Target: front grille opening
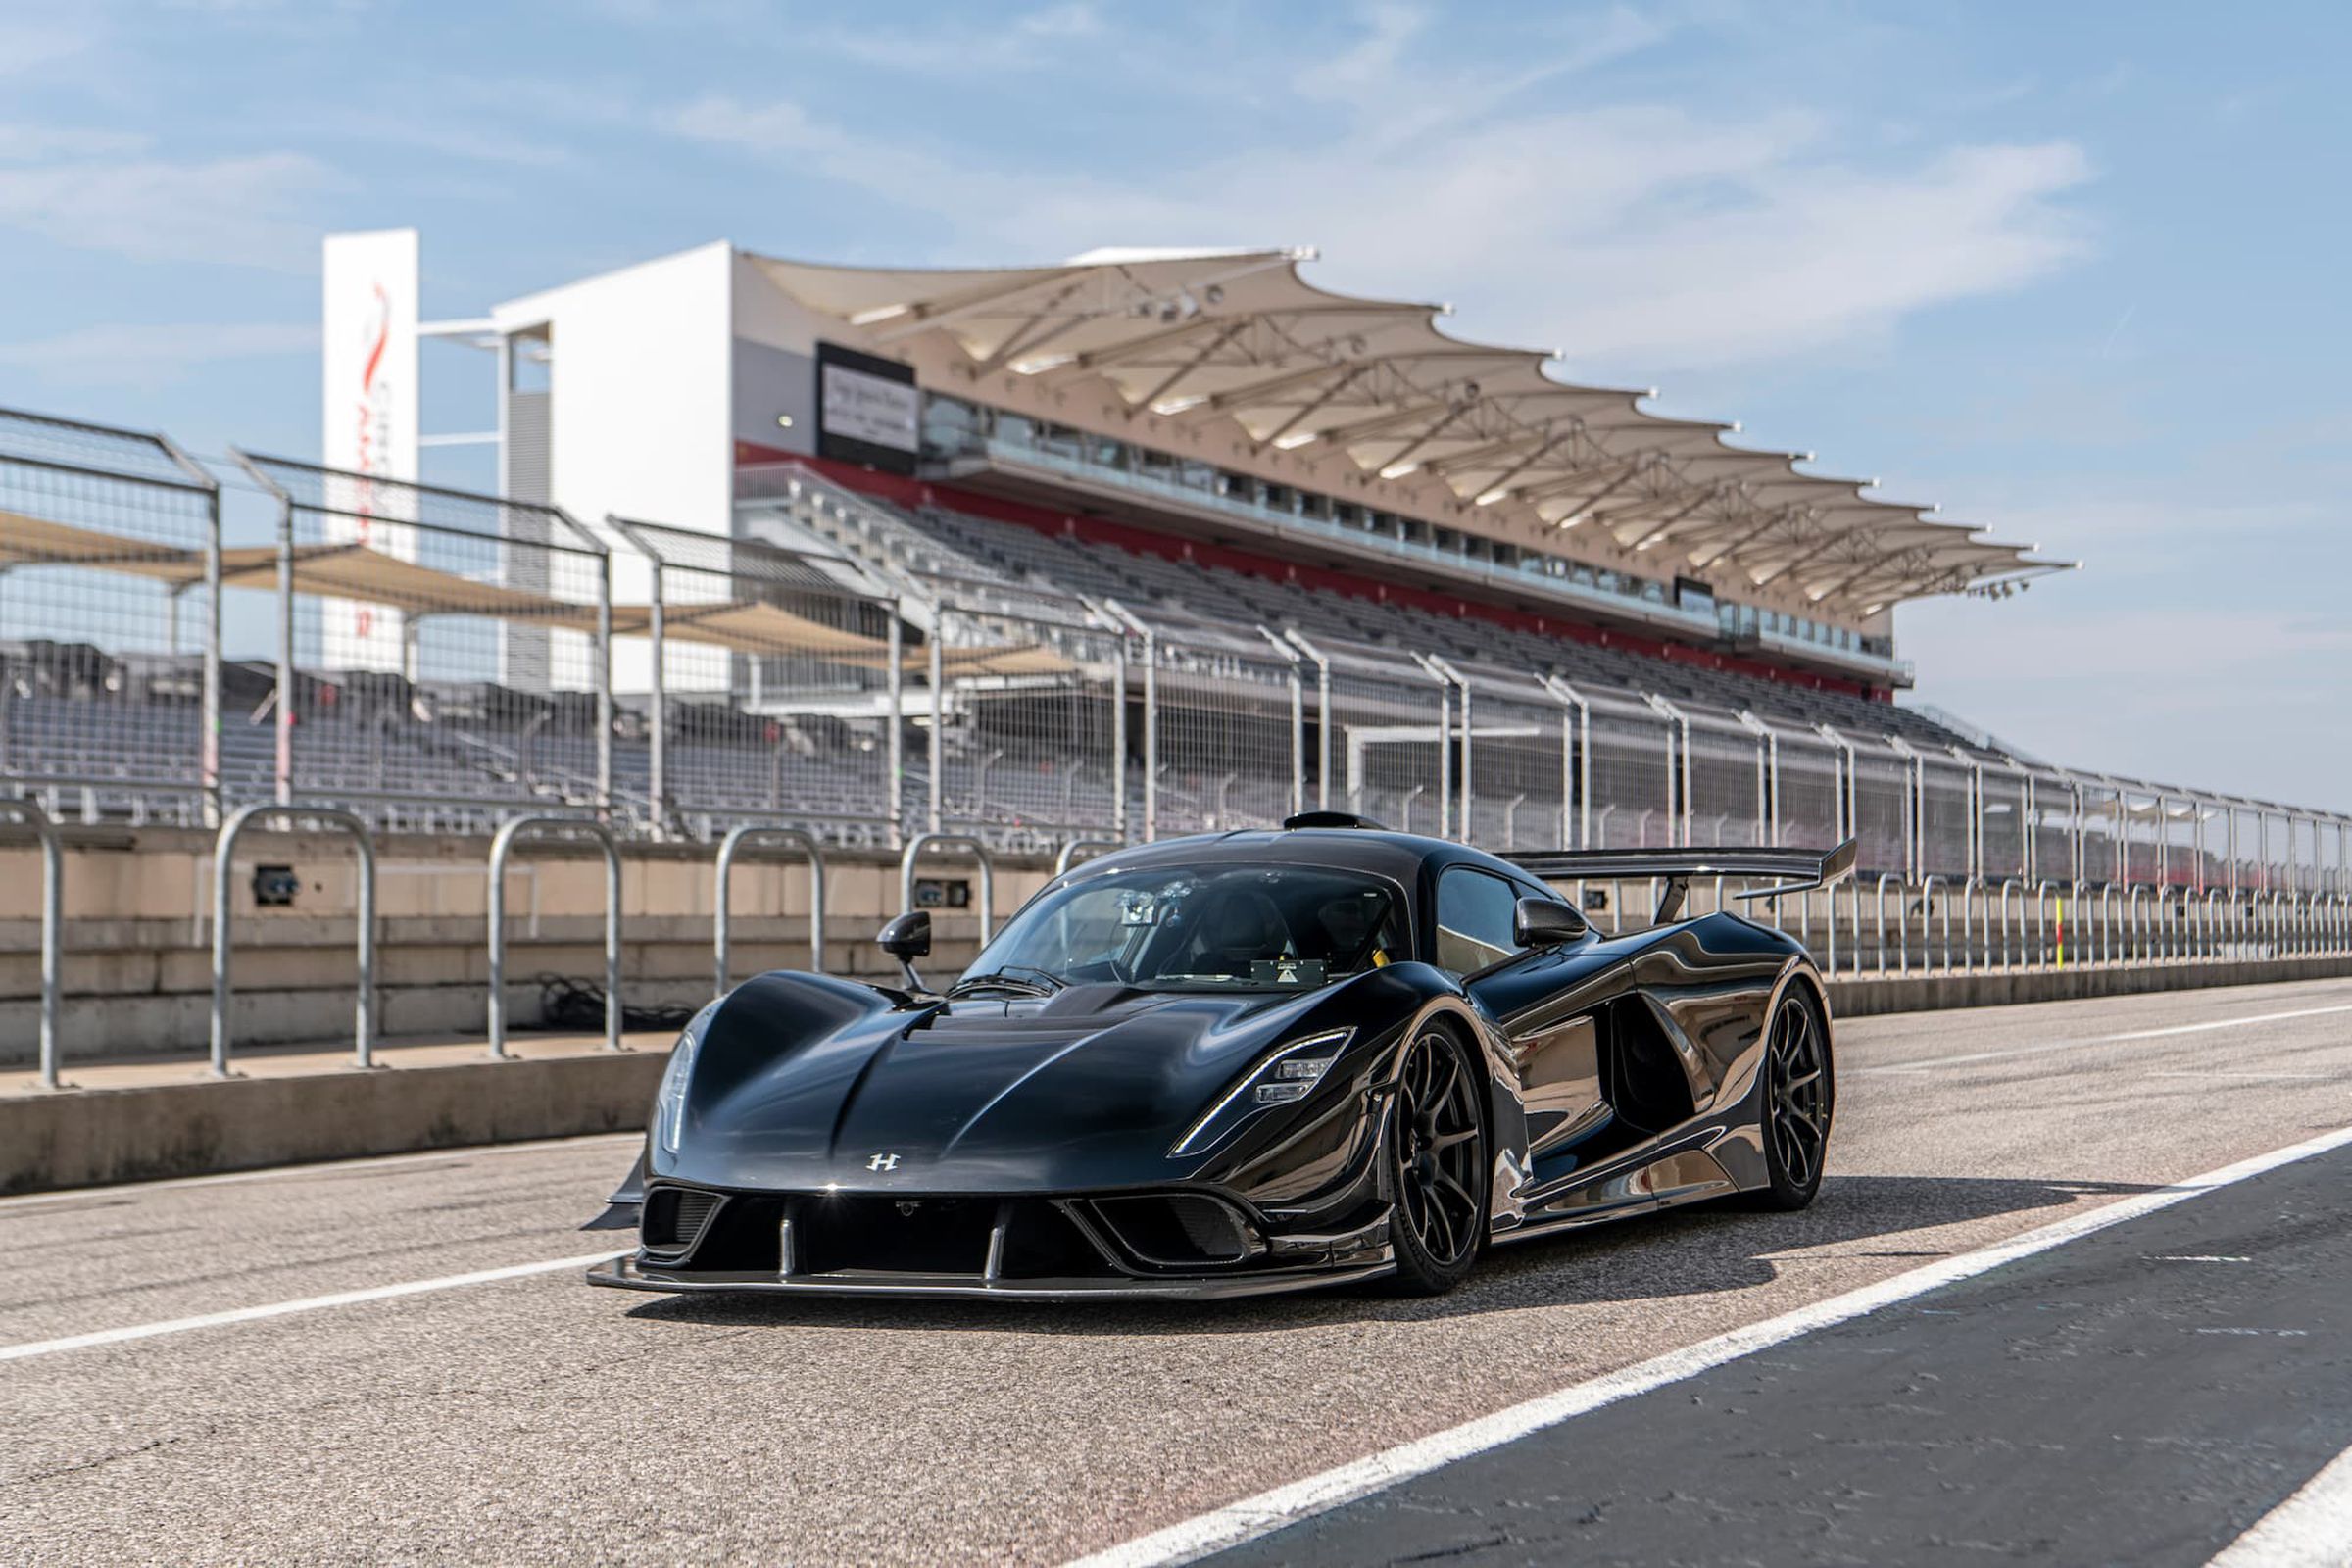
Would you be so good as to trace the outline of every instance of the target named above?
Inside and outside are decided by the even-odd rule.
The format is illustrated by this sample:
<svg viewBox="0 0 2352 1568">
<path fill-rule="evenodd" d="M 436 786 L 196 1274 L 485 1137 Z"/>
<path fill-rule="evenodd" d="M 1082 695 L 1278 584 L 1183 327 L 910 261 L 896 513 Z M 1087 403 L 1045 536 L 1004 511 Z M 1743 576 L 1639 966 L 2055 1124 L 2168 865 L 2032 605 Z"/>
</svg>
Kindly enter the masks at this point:
<svg viewBox="0 0 2352 1568">
<path fill-rule="evenodd" d="M 1196 1193 L 1098 1200 L 1093 1207 L 1126 1249 L 1144 1263 L 1166 1267 L 1236 1263 L 1250 1254 L 1252 1239 L 1243 1219 L 1225 1203 Z"/>
<path fill-rule="evenodd" d="M 710 1223 L 683 1266 L 696 1271 L 774 1274 L 780 1266 L 780 1226 L 785 1204 L 780 1198 L 736 1195 L 728 1199 Z"/>
<path fill-rule="evenodd" d="M 640 1217 L 640 1239 L 648 1253 L 673 1254 L 689 1249 L 722 1201 L 722 1195 L 692 1189 L 657 1187 L 647 1194 Z"/>
<path fill-rule="evenodd" d="M 1010 1280 L 1072 1279 L 1109 1276 L 1114 1273 L 1099 1248 L 1088 1240 L 1059 1205 L 1047 1200 L 1017 1200 L 1006 1205 L 1005 1228 L 999 1264 L 1000 1277 Z"/>
<path fill-rule="evenodd" d="M 800 1200 L 795 1208 L 795 1274 L 864 1272 L 979 1276 L 984 1272 L 998 1205 L 994 1199 L 905 1199 L 816 1194 Z"/>
</svg>

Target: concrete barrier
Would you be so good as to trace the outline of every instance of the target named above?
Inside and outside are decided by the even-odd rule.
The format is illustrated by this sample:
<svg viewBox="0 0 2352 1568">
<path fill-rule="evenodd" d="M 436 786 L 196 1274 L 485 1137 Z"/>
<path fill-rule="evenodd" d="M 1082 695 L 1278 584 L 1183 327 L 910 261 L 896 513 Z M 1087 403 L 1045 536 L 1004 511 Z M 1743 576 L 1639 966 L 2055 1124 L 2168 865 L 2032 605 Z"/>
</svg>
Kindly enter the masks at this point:
<svg viewBox="0 0 2352 1568">
<path fill-rule="evenodd" d="M 641 1129 L 667 1056 L 662 1051 L 638 1051 L 364 1071 L 355 1067 L 292 1075 L 75 1090 L 0 1097 L 0 1194 L 131 1182 L 358 1156 Z"/>
</svg>

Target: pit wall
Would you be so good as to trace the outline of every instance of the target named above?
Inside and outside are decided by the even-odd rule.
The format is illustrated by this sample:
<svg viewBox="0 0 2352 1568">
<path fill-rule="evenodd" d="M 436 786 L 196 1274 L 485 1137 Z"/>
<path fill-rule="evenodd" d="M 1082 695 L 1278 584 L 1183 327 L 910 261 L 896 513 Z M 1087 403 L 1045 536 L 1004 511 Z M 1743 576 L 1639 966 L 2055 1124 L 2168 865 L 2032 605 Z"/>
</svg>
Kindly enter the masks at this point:
<svg viewBox="0 0 2352 1568">
<path fill-rule="evenodd" d="M 205 1053 L 210 1031 L 213 836 L 185 829 L 66 828 L 61 1054 L 66 1060 Z M 232 1037 L 237 1046 L 349 1040 L 356 981 L 357 873 L 351 842 L 340 835 L 265 833 L 247 832 L 232 866 L 233 977 Z M 377 841 L 377 1032 L 384 1037 L 481 1033 L 486 1027 L 486 841 L 395 835 Z M 706 845 L 628 845 L 623 848 L 623 1000 L 631 1004 L 699 1003 L 712 995 L 714 851 Z M 543 973 L 602 984 L 603 861 L 558 841 L 523 841 L 508 869 L 507 1016 L 516 1029 L 540 1023 Z M 797 856 L 746 852 L 732 872 L 733 976 L 808 964 L 808 870 Z M 0 848 L 0 1068 L 27 1066 L 36 1056 L 40 867 L 36 852 L 13 841 Z M 840 850 L 828 856 L 825 965 L 830 973 L 880 979 L 896 973 L 871 941 L 900 901 L 897 857 Z M 935 968 L 952 976 L 976 949 L 977 914 L 935 910 Z M 1009 912 L 1049 879 L 1047 861 L 1004 858 L 996 866 L 999 907 Z M 257 865 L 289 866 L 300 883 L 291 907 L 256 907 L 252 873 Z M 924 877 L 973 881 L 970 861 L 948 854 L 925 861 Z"/>
</svg>

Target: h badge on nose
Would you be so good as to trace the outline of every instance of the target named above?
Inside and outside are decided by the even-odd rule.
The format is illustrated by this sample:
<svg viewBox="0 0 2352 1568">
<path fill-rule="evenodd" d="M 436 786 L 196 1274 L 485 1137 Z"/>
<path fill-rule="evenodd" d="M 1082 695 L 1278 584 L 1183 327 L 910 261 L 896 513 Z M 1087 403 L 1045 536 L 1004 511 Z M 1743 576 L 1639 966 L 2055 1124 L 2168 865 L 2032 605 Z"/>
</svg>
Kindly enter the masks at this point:
<svg viewBox="0 0 2352 1568">
<path fill-rule="evenodd" d="M 901 1160 L 901 1156 L 895 1152 L 873 1154 L 868 1161 L 868 1170 L 876 1172 L 888 1172 L 894 1170 Z"/>
</svg>

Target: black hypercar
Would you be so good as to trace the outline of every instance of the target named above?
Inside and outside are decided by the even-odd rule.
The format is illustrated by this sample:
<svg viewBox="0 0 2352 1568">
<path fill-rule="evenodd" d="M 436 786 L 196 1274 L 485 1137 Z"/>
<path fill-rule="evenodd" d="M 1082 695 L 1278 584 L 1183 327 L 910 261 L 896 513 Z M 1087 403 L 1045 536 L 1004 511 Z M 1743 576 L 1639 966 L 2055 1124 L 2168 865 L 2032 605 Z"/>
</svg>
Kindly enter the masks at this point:
<svg viewBox="0 0 2352 1568">
<path fill-rule="evenodd" d="M 601 1223 L 639 1225 L 640 1250 L 590 1273 L 599 1285 L 660 1291 L 731 1290 L 1030 1298 L 1240 1296 L 1382 1277 L 1410 1294 L 1452 1288 L 1489 1244 L 1716 1197 L 1797 1209 L 1818 1191 L 1836 1100 L 1828 1010 L 1820 974 L 1791 937 L 1728 912 L 1678 918 L 1690 877 L 1761 878 L 1781 892 L 1836 880 L 1854 853 L 1732 849 L 1494 855 L 1332 813 L 1307 813 L 1281 829 L 1182 838 L 1111 853 L 1057 877 L 1017 912 L 956 983 L 934 993 L 911 966 L 930 950 L 927 914 L 901 915 L 880 938 L 906 973 L 903 989 L 791 971 L 760 975 L 701 1011 L 677 1042 L 655 1105 L 643 1157 Z M 1554 888 L 1628 878 L 1663 890 L 1652 925 L 1604 937 Z"/>
</svg>

